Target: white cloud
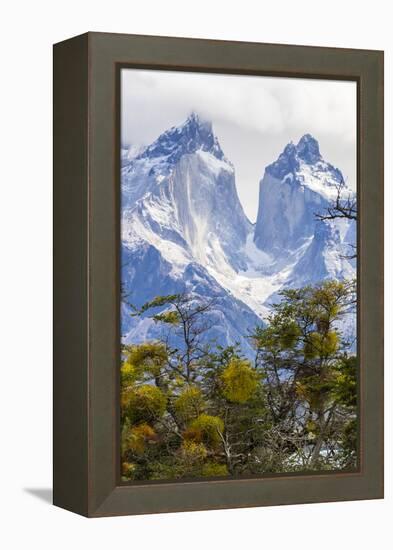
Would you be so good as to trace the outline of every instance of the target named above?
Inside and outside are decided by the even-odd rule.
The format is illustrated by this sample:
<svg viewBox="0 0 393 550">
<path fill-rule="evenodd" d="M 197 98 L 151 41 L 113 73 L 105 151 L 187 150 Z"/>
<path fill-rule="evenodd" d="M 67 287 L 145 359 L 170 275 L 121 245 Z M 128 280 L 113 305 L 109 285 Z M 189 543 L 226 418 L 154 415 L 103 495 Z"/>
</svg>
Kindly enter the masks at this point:
<svg viewBox="0 0 393 550">
<path fill-rule="evenodd" d="M 305 79 L 212 74 L 122 69 L 122 139 L 124 143 L 148 144 L 169 127 L 182 123 L 192 109 L 213 121 L 214 127 L 225 153 L 235 165 L 239 195 L 246 211 L 251 219 L 255 218 L 258 193 L 258 183 L 266 165 L 274 161 L 288 141 L 297 141 L 305 133 L 311 133 L 320 142 L 321 152 L 327 160 L 341 169 L 351 185 L 355 187 L 356 175 L 356 84 L 351 82 Z"/>
</svg>

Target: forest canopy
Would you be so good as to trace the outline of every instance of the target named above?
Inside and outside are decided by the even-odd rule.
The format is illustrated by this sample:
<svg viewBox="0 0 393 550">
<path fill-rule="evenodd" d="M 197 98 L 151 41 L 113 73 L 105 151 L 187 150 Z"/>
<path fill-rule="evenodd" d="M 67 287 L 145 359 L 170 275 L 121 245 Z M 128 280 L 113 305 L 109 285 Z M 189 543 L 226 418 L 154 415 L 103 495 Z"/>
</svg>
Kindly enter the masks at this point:
<svg viewBox="0 0 393 550">
<path fill-rule="evenodd" d="M 254 351 L 253 358 L 244 356 L 238 345 L 223 347 L 207 339 L 209 328 L 204 315 L 213 304 L 187 293 L 156 297 L 133 313 L 137 316 L 148 316 L 162 328 L 163 339 L 123 346 L 121 372 L 121 455 L 123 480 L 142 480 L 259 475 L 287 472 L 354 469 L 357 465 L 357 357 L 350 351 L 353 343 L 346 341 L 340 330 L 342 319 L 356 307 L 356 290 L 354 281 L 328 280 L 314 286 L 283 290 L 266 323 L 255 326 L 248 336 Z"/>
</svg>

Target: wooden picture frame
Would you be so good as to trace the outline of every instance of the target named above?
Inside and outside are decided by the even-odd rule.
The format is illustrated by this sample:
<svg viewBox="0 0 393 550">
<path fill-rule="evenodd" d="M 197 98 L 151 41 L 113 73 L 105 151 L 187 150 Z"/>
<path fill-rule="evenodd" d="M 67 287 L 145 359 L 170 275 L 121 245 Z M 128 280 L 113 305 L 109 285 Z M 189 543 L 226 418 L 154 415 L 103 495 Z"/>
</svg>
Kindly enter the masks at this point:
<svg viewBox="0 0 393 550">
<path fill-rule="evenodd" d="M 374 51 L 98 33 L 88 33 L 54 45 L 54 432 L 54 505 L 89 517 L 305 503 L 383 498 L 383 52 Z M 121 66 L 168 70 L 279 76 L 356 81 L 358 106 L 357 168 L 359 205 L 358 238 L 359 259 L 358 272 L 358 326 L 360 365 L 360 469 L 356 472 L 279 475 L 264 478 L 158 482 L 124 484 L 120 483 L 119 433 L 119 75 Z"/>
</svg>

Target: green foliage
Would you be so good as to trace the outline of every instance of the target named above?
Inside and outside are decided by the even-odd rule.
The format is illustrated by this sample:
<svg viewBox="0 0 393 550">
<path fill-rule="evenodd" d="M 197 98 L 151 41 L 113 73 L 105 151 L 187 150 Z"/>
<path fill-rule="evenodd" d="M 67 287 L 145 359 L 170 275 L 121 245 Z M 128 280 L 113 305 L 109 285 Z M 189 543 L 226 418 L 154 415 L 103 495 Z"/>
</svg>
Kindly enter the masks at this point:
<svg viewBox="0 0 393 550">
<path fill-rule="evenodd" d="M 355 286 L 351 281 L 327 281 L 313 287 L 309 286 L 301 289 L 288 289 L 282 292 L 282 301 L 275 305 L 267 327 L 257 327 L 252 335 L 252 340 L 256 349 L 257 365 L 263 376 L 263 385 L 271 418 L 271 429 L 275 431 L 273 437 L 264 433 L 263 437 L 269 437 L 273 453 L 269 458 L 269 469 L 281 471 L 296 467 L 293 456 L 299 455 L 303 464 L 307 455 L 309 469 L 331 469 L 333 464 L 341 464 L 344 460 L 353 465 L 356 455 L 355 451 L 344 453 L 347 427 L 356 414 L 356 392 L 357 384 L 355 372 L 356 358 L 346 356 L 346 345 L 337 329 L 337 321 L 353 307 Z M 336 449 L 332 455 L 321 454 L 327 447 Z M 314 452 L 300 454 L 298 449 L 311 448 Z M 303 415 L 299 414 L 300 409 L 304 411 Z M 267 434 L 270 429 L 266 423 Z"/>
<path fill-rule="evenodd" d="M 207 449 L 203 443 L 198 443 L 193 441 L 185 440 L 182 444 L 180 449 L 180 453 L 181 461 L 188 466 L 203 462 L 207 455 Z"/>
<path fill-rule="evenodd" d="M 160 296 L 157 296 L 152 300 L 149 302 L 147 302 L 140 308 L 139 313 L 140 314 L 152 309 L 165 306 L 169 304 L 171 304 L 176 301 L 180 298 L 180 295 L 176 294 L 172 295 Z"/>
<path fill-rule="evenodd" d="M 326 357 L 334 355 L 338 349 L 340 340 L 337 332 L 335 331 L 322 332 L 324 333 L 316 332 L 312 332 L 308 334 L 307 339 L 304 346 L 304 354 L 307 359 L 311 359 L 319 357 Z"/>
<path fill-rule="evenodd" d="M 168 354 L 165 345 L 160 342 L 145 342 L 145 343 L 129 346 L 127 352 L 127 359 L 126 364 L 130 365 L 134 369 L 135 377 L 143 377 L 143 373 L 149 373 L 155 376 L 159 375 L 162 368 L 167 362 L 168 358 Z"/>
<path fill-rule="evenodd" d="M 239 345 L 224 347 L 206 341 L 205 313 L 211 305 L 186 294 L 159 296 L 143 305 L 134 315 L 149 315 L 162 329 L 162 341 L 153 341 L 123 346 L 121 372 L 121 431 L 122 477 L 126 480 L 157 480 L 238 475 L 253 475 L 308 470 L 352 469 L 357 465 L 357 359 L 347 352 L 347 346 L 338 329 L 338 321 L 353 307 L 355 286 L 351 281 L 326 281 L 315 286 L 283 290 L 280 302 L 275 304 L 266 325 L 256 327 L 249 337 L 255 349 L 255 360 L 251 362 L 243 357 Z M 176 337 L 176 347 L 170 344 L 172 335 Z"/>
<path fill-rule="evenodd" d="M 190 423 L 189 427 L 183 436 L 187 439 L 197 441 L 202 441 L 209 445 L 214 445 L 220 442 L 222 433 L 224 432 L 224 421 L 219 417 L 206 414 L 203 413 Z"/>
<path fill-rule="evenodd" d="M 123 451 L 131 451 L 137 454 L 142 454 L 145 450 L 146 444 L 154 442 L 157 438 L 157 435 L 155 431 L 151 426 L 146 423 L 143 423 L 136 426 L 129 427 L 127 431 L 123 436 Z"/>
<path fill-rule="evenodd" d="M 156 322 L 162 322 L 173 325 L 178 325 L 180 322 L 180 316 L 178 312 L 173 310 L 169 310 L 171 311 L 166 311 L 162 313 L 154 315 L 153 318 Z"/>
<path fill-rule="evenodd" d="M 121 387 L 124 389 L 132 385 L 137 379 L 138 375 L 137 370 L 134 365 L 131 364 L 127 362 L 124 362 L 121 367 Z"/>
<path fill-rule="evenodd" d="M 354 356 L 343 356 L 336 366 L 337 378 L 336 376 L 335 384 L 333 389 L 336 400 L 342 405 L 349 407 L 355 407 L 357 403 L 357 358 Z"/>
<path fill-rule="evenodd" d="M 297 395 L 303 399 L 310 407 L 312 411 L 318 412 L 332 396 L 332 391 L 334 383 L 334 372 L 330 372 L 323 377 L 320 374 L 307 376 L 302 377 L 301 381 L 298 381 L 296 385 Z"/>
<path fill-rule="evenodd" d="M 125 413 L 130 422 L 134 424 L 141 422 L 152 422 L 159 418 L 164 414 L 166 407 L 167 399 L 163 392 L 158 387 L 150 385 L 142 385 L 129 392 L 126 396 L 125 409 Z"/>
<path fill-rule="evenodd" d="M 206 406 L 202 393 L 201 389 L 195 386 L 186 386 L 174 402 L 174 406 L 178 416 L 184 421 L 188 421 L 200 415 Z"/>
<path fill-rule="evenodd" d="M 254 369 L 252 369 L 249 361 L 238 358 L 232 358 L 222 374 L 223 390 L 223 394 L 227 400 L 236 403 L 244 403 L 252 397 L 256 390 L 258 383 L 258 376 Z"/>
<path fill-rule="evenodd" d="M 344 427 L 342 435 L 342 443 L 344 458 L 351 463 L 354 459 L 356 465 L 357 440 L 358 438 L 357 424 L 357 420 L 354 418 L 344 424 Z"/>
<path fill-rule="evenodd" d="M 197 475 L 197 467 L 188 466 L 182 463 L 183 462 L 176 456 L 167 457 L 169 456 L 158 457 L 158 460 L 150 461 L 148 466 L 144 472 L 143 478 L 140 473 L 140 479 L 162 480 L 175 479 L 181 478 L 187 476 L 192 477 L 193 475 Z"/>
<path fill-rule="evenodd" d="M 214 462 L 208 462 L 203 465 L 201 474 L 205 477 L 211 477 L 228 476 L 228 470 L 227 465 Z"/>
<path fill-rule="evenodd" d="M 136 469 L 136 465 L 133 463 L 127 462 L 123 462 L 122 465 L 122 474 L 125 479 L 128 479 L 132 477 Z"/>
<path fill-rule="evenodd" d="M 298 342 L 301 335 L 301 330 L 297 323 L 291 321 L 282 327 L 280 338 L 280 344 L 282 349 L 290 349 L 294 347 Z"/>
<path fill-rule="evenodd" d="M 251 340 L 256 350 L 272 351 L 281 349 L 281 341 L 280 343 L 281 336 L 277 330 L 272 326 L 268 326 L 265 328 L 260 326 L 256 326 L 251 336 Z"/>
</svg>

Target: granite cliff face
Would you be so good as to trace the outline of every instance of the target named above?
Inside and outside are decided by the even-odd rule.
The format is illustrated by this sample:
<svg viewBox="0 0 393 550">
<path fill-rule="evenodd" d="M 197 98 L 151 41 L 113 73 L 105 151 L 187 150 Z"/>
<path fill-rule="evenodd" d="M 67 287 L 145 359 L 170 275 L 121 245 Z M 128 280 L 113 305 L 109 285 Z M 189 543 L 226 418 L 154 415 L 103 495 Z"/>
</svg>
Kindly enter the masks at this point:
<svg viewBox="0 0 393 550">
<path fill-rule="evenodd" d="M 343 183 L 342 173 L 322 158 L 317 141 L 310 135 L 304 135 L 297 145 L 289 143 L 277 160 L 266 168 L 260 184 L 259 210 L 256 225 L 251 224 L 245 215 L 237 194 L 234 168 L 223 152 L 210 122 L 192 113 L 184 123 L 165 132 L 153 143 L 142 150 L 124 149 L 122 155 L 121 193 L 122 211 L 122 276 L 123 290 L 134 304 L 140 305 L 158 295 L 186 292 L 198 299 L 213 300 L 213 306 L 207 315 L 210 327 L 209 336 L 224 346 L 240 342 L 244 354 L 252 356 L 252 351 L 247 334 L 256 324 L 261 324 L 281 288 L 302 286 L 329 278 L 350 278 L 355 276 L 355 263 L 345 258 L 344 248 L 354 242 L 356 234 L 355 222 L 319 222 L 314 215 L 322 211 L 336 194 L 336 186 Z M 160 327 L 149 319 L 132 317 L 125 302 L 122 307 L 122 333 L 125 341 L 134 342 L 159 336 Z M 354 331 L 354 322 L 350 321 L 348 330 Z"/>
<path fill-rule="evenodd" d="M 198 298 L 215 301 L 208 315 L 211 328 L 209 335 L 225 345 L 239 341 L 247 352 L 252 352 L 247 337 L 248 328 L 261 321 L 246 303 L 236 297 L 214 276 L 216 272 L 235 272 L 244 266 L 244 258 L 241 252 L 252 229 L 252 225 L 245 216 L 236 191 L 234 168 L 225 156 L 209 122 L 192 113 L 182 126 L 168 130 L 143 151 L 122 166 L 122 278 L 124 286 L 137 306 L 152 298 L 152 291 L 157 295 L 187 292 Z M 157 337 L 158 327 L 148 320 L 134 320 L 125 311 L 122 322 L 124 338 L 131 341 L 144 337 Z M 138 324 L 142 324 L 147 330 L 139 331 Z"/>
</svg>

